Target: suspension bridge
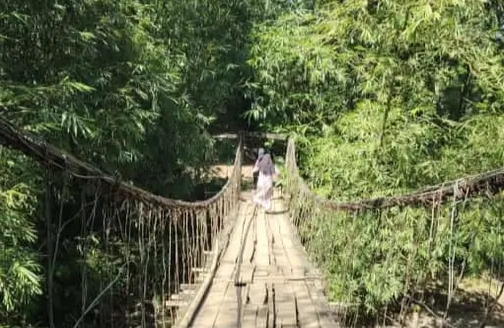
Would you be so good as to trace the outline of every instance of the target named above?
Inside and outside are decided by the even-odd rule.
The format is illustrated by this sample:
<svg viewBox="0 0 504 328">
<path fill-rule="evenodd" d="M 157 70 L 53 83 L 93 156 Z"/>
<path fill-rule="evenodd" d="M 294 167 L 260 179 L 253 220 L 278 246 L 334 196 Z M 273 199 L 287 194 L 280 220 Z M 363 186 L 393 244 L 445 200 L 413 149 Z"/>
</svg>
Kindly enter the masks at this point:
<svg viewBox="0 0 504 328">
<path fill-rule="evenodd" d="M 102 251 L 107 272 L 101 274 L 99 299 L 87 299 L 85 291 L 80 301 L 81 315 L 76 321 L 75 328 L 89 316 L 95 316 L 96 327 L 193 327 L 197 328 L 266 327 L 340 327 L 343 308 L 328 302 L 323 275 L 305 247 L 308 239 L 317 237 L 308 233 L 313 225 L 313 218 L 326 218 L 334 212 L 352 213 L 369 209 L 411 206 L 436 206 L 448 200 L 457 201 L 479 193 L 495 194 L 504 188 L 504 172 L 500 170 L 423 189 L 407 195 L 336 204 L 313 194 L 300 175 L 296 160 L 296 140 L 281 135 L 261 133 L 245 133 L 221 135 L 215 138 L 236 139 L 235 158 L 225 185 L 217 194 L 204 201 L 188 202 L 160 197 L 111 176 L 1 119 L 0 124 L 0 144 L 20 151 L 41 163 L 47 174 L 47 204 L 58 204 L 58 209 L 46 210 L 46 224 L 57 229 L 47 229 L 48 244 L 48 291 L 50 301 L 54 277 L 51 270 L 58 251 L 59 233 L 67 225 L 73 225 L 79 254 L 85 260 L 96 247 Z M 265 212 L 251 202 L 251 191 L 244 188 L 243 180 L 249 178 L 243 155 L 244 143 L 251 138 L 274 139 L 285 142 L 285 186 L 275 191 L 272 211 Z M 81 288 L 86 291 L 92 278 L 83 264 Z M 100 242 L 93 241 L 92 236 L 100 236 Z"/>
</svg>

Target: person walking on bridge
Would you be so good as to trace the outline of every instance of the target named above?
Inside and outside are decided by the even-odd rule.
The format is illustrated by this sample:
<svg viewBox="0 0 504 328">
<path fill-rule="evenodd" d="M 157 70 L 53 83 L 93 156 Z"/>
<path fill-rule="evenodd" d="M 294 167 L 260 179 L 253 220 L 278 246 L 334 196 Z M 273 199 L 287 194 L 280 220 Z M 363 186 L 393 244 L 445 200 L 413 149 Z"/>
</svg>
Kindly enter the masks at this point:
<svg viewBox="0 0 504 328">
<path fill-rule="evenodd" d="M 265 152 L 264 148 L 259 148 L 258 153 L 258 155 L 254 166 L 253 177 L 254 190 L 257 190 L 257 184 L 258 180 L 259 172 L 256 168 L 258 167 L 258 164 L 262 159 L 265 153 Z"/>
<path fill-rule="evenodd" d="M 273 180 L 275 176 L 279 173 L 272 159 L 270 154 L 266 153 L 259 162 L 258 160 L 253 170 L 259 172 L 256 191 L 253 200 L 256 204 L 261 205 L 268 212 L 271 208 L 271 202 L 273 194 Z"/>
</svg>

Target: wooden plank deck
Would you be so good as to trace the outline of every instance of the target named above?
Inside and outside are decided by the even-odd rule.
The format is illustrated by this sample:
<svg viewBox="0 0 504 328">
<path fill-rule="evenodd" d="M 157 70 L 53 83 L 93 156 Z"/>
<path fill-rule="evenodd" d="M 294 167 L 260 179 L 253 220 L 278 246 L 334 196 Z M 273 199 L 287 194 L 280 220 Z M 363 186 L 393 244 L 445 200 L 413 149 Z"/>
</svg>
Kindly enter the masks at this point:
<svg viewBox="0 0 504 328">
<path fill-rule="evenodd" d="M 320 288 L 322 279 L 318 271 L 309 261 L 296 236 L 285 209 L 283 201 L 277 197 L 274 201 L 272 213 L 266 213 L 251 202 L 251 192 L 245 192 L 241 195 L 248 200 L 240 209 L 229 245 L 222 258 L 211 286 L 206 298 L 196 314 L 191 326 L 195 328 L 236 328 L 275 327 L 326 328 L 339 326 L 330 314 L 328 302 Z"/>
</svg>

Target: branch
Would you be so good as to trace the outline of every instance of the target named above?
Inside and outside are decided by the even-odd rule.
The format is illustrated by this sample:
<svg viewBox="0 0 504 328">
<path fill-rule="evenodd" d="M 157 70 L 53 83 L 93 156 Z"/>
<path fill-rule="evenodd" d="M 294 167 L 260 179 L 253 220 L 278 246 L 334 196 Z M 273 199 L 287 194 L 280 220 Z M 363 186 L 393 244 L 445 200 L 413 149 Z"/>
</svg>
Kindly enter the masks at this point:
<svg viewBox="0 0 504 328">
<path fill-rule="evenodd" d="M 407 298 L 411 300 L 411 302 L 412 302 L 423 307 L 427 312 L 437 319 L 442 321 L 443 325 L 445 325 L 448 327 L 453 328 L 457 328 L 457 327 L 451 324 L 439 316 L 428 306 L 424 303 L 420 301 L 415 299 L 412 297 L 408 295 L 406 295 Z"/>
<path fill-rule="evenodd" d="M 499 291 L 492 304 L 485 309 L 485 314 L 479 326 L 479 328 L 485 328 L 490 315 L 494 310 L 501 296 L 503 295 L 504 291 L 504 283 L 502 283 L 502 284 Z"/>
<path fill-rule="evenodd" d="M 119 272 L 116 276 L 100 293 L 87 308 L 83 314 L 82 314 L 74 325 L 73 328 L 77 328 L 86 315 L 90 312 L 107 291 L 115 284 L 123 272 L 123 268 L 129 263 L 125 263 L 119 268 Z"/>
</svg>

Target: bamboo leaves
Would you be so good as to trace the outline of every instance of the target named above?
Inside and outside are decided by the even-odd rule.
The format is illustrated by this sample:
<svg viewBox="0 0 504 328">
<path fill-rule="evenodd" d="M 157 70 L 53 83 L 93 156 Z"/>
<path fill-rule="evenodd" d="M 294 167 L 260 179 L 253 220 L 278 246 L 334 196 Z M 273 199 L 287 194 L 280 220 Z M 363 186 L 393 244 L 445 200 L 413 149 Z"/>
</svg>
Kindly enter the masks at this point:
<svg viewBox="0 0 504 328">
<path fill-rule="evenodd" d="M 306 174 L 316 191 L 339 202 L 401 193 L 470 173 L 480 172 L 501 167 L 504 160 L 501 142 L 504 69 L 501 44 L 495 41 L 495 31 L 501 26 L 499 9 L 483 1 L 431 1 L 427 0 L 365 1 L 352 0 L 319 5 L 311 12 L 288 12 L 276 22 L 257 27 L 254 34 L 257 42 L 252 49 L 249 62 L 255 71 L 253 91 L 261 117 L 294 131 L 305 131 L 313 136 L 301 159 Z M 363 211 L 354 216 L 322 210 L 310 219 L 311 229 L 302 228 L 300 232 L 309 252 L 328 273 L 332 295 L 338 300 L 358 303 L 371 313 L 377 313 L 403 298 L 401 309 L 411 293 L 423 293 L 439 280 L 450 282 L 449 295 L 457 294 L 458 275 L 470 274 L 479 275 L 485 270 L 494 271 L 489 259 L 502 263 L 501 255 L 494 254 L 496 247 L 502 247 L 502 240 L 494 231 L 502 232 L 501 200 L 493 199 L 485 202 L 476 200 L 425 209 L 398 208 L 379 215 L 371 211 Z M 297 201 L 295 207 L 311 207 Z"/>
<path fill-rule="evenodd" d="M 13 163 L 12 158 L 15 158 L 11 152 L 2 150 L 0 160 L 0 228 L 2 232 L 0 238 L 0 308 L 3 313 L 14 314 L 29 302 L 32 297 L 41 293 L 40 266 L 36 260 L 36 253 L 28 247 L 37 240 L 35 227 L 30 221 L 30 217 L 35 209 L 33 205 L 34 197 L 34 190 L 24 183 L 13 184 L 8 177 L 18 169 Z"/>
</svg>

